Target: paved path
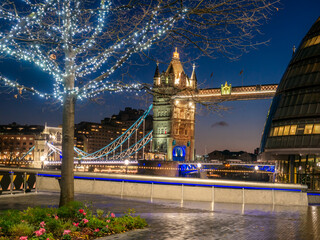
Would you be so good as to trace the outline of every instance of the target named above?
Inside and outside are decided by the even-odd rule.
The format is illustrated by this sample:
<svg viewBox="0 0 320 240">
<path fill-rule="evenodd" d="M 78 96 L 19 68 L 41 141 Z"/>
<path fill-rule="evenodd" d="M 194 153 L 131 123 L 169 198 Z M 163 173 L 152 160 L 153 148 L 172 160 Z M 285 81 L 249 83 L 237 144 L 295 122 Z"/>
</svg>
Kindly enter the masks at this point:
<svg viewBox="0 0 320 240">
<path fill-rule="evenodd" d="M 125 240 L 148 239 L 166 240 L 205 239 L 234 239 L 238 240 L 247 239 L 307 239 L 320 239 L 320 206 L 298 207 L 263 206 L 253 205 L 243 205 L 223 204 L 215 204 L 215 212 L 210 211 L 211 206 L 209 203 L 197 204 L 189 202 L 185 203 L 185 207 L 181 208 L 180 203 L 160 201 L 156 204 L 137 199 L 121 199 L 99 195 L 77 194 L 75 199 L 90 203 L 91 202 L 94 208 L 105 209 L 114 213 L 120 215 L 129 208 L 135 208 L 138 214 L 145 218 L 149 224 L 148 228 L 141 230 L 137 230 L 122 234 L 110 236 L 102 239 L 109 240 L 114 239 Z M 29 206 L 57 206 L 59 201 L 59 197 L 58 193 L 40 193 L 38 194 L 30 193 L 25 195 L 21 194 L 13 196 L 0 196 L 0 210 L 9 209 L 25 209 Z"/>
</svg>

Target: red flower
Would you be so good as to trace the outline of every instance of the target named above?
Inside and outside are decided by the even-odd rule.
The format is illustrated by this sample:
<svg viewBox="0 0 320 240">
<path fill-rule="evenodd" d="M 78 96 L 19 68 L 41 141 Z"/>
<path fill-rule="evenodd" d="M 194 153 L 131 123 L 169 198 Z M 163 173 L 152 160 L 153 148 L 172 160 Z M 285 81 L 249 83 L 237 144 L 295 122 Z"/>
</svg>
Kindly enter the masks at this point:
<svg viewBox="0 0 320 240">
<path fill-rule="evenodd" d="M 74 221 L 73 225 L 77 227 L 78 227 L 79 223 L 75 223 Z"/>
<path fill-rule="evenodd" d="M 115 218 L 115 214 L 113 213 L 111 213 L 111 217 L 114 218 Z"/>
<path fill-rule="evenodd" d="M 99 232 L 100 231 L 98 227 L 97 229 L 94 230 L 94 232 Z"/>
<path fill-rule="evenodd" d="M 83 209 L 79 209 L 79 213 L 82 213 L 80 214 L 84 213 L 84 210 Z"/>
</svg>

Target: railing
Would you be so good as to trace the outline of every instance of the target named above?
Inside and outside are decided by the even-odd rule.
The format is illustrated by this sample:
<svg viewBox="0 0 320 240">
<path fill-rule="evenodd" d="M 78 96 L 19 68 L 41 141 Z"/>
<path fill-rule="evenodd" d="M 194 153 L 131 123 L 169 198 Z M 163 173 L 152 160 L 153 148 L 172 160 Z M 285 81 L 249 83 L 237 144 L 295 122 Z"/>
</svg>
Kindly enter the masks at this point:
<svg viewBox="0 0 320 240">
<path fill-rule="evenodd" d="M 298 184 L 265 183 L 259 182 L 249 182 L 226 180 L 167 177 L 136 175 L 90 173 L 84 172 L 74 172 L 75 184 L 75 192 L 90 194 L 101 194 L 121 196 L 151 198 L 151 200 L 157 199 L 180 200 L 182 206 L 184 201 L 207 201 L 212 202 L 212 207 L 217 202 L 253 204 L 308 205 L 307 194 L 307 186 Z M 35 178 L 35 189 L 38 190 L 60 191 L 58 180 L 61 176 L 61 171 L 51 171 L 35 169 L 26 169 L 0 168 L 0 172 L 7 172 L 10 176 L 14 176 L 21 172 L 24 176 L 34 174 Z M 24 193 L 28 190 L 25 177 L 24 180 Z M 9 178 L 13 187 L 15 179 Z"/>
<path fill-rule="evenodd" d="M 24 194 L 31 191 L 34 188 L 37 193 L 37 184 L 36 186 L 37 178 L 37 172 L 35 172 L 29 169 L 4 168 L 0 168 L 0 194 L 2 194 L 2 192 L 7 192 L 11 194 L 18 192 L 23 192 Z"/>
</svg>

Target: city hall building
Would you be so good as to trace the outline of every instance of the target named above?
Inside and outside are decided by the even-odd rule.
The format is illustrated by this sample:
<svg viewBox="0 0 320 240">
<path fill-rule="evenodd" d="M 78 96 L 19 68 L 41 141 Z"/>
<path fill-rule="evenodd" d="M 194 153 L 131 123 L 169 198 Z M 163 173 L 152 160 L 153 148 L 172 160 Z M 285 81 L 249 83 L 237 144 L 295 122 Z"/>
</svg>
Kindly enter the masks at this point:
<svg viewBox="0 0 320 240">
<path fill-rule="evenodd" d="M 320 190 L 320 17 L 319 17 L 302 41 L 292 58 L 282 78 L 270 108 L 261 142 L 261 160 L 276 160 L 277 168 L 276 181 L 281 182 L 307 184 L 309 189 Z"/>
</svg>

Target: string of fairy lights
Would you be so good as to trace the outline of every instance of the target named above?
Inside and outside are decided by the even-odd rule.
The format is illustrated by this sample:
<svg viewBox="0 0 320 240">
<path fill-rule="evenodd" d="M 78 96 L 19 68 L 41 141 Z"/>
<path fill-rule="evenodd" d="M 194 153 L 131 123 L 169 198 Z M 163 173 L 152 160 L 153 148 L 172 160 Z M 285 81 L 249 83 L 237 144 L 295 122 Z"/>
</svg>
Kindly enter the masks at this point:
<svg viewBox="0 0 320 240">
<path fill-rule="evenodd" d="M 45 0 L 41 1 L 25 0 L 20 0 L 19 5 L 30 11 L 21 13 L 9 5 L 0 7 L 0 22 L 5 23 L 10 27 L 2 28 L 0 35 L 0 53 L 14 58 L 19 61 L 31 62 L 54 78 L 53 93 L 43 92 L 24 85 L 0 75 L 0 83 L 17 89 L 21 92 L 27 91 L 44 98 L 55 98 L 62 102 L 65 94 L 73 94 L 77 99 L 82 100 L 88 98 L 92 98 L 105 91 L 112 92 L 137 92 L 144 91 L 142 85 L 138 83 L 126 84 L 108 80 L 111 75 L 119 68 L 134 54 L 148 49 L 168 32 L 177 22 L 185 17 L 188 12 L 188 8 L 180 8 L 165 17 L 161 16 L 163 6 L 159 3 L 152 11 L 148 20 L 136 25 L 135 30 L 126 35 L 103 47 L 101 51 L 96 50 L 97 45 L 101 45 L 101 39 L 104 33 L 108 31 L 108 24 L 112 24 L 113 4 L 111 0 L 101 0 L 96 8 L 88 9 L 82 1 L 68 0 Z M 65 78 L 74 78 L 75 86 L 68 89 L 65 85 Z M 83 23 L 84 15 L 89 22 Z"/>
</svg>

